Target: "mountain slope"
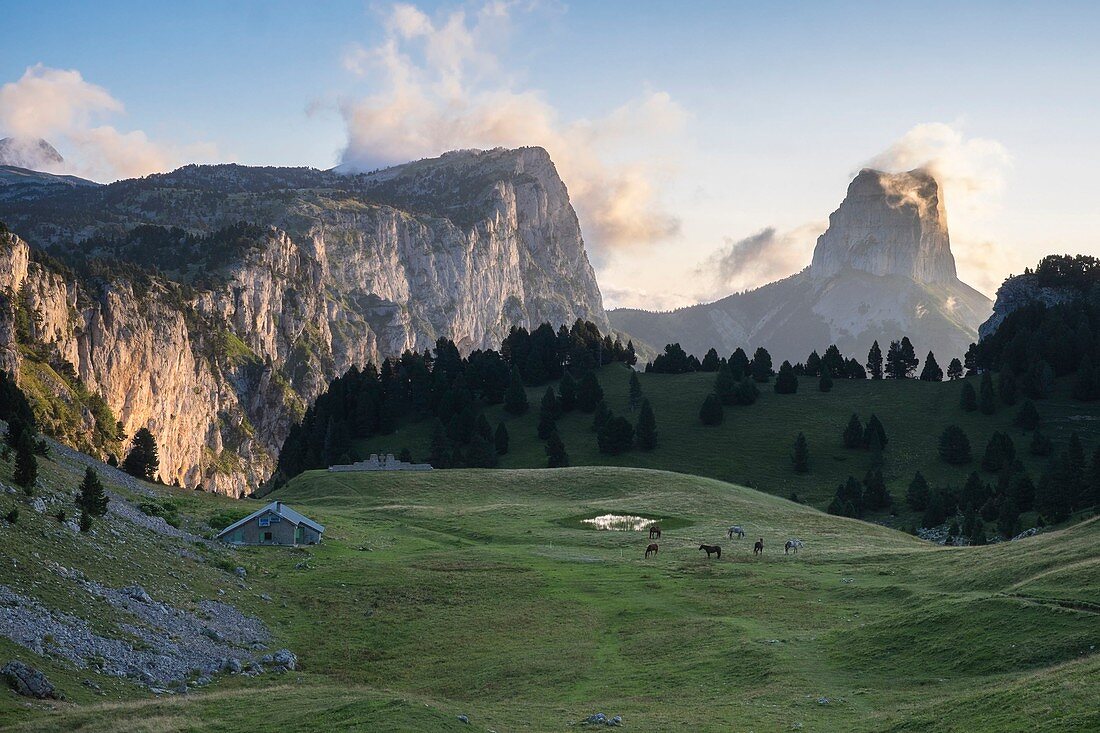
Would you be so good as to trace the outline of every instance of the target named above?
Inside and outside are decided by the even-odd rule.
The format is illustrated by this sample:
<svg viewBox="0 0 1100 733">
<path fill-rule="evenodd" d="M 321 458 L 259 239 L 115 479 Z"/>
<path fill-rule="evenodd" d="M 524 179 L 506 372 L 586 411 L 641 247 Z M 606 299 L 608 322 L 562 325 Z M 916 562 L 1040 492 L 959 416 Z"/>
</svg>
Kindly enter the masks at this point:
<svg viewBox="0 0 1100 733">
<path fill-rule="evenodd" d="M 778 360 L 802 361 L 809 353 L 835 343 L 846 353 L 864 355 L 875 339 L 885 348 L 888 342 L 907 334 L 921 351 L 933 350 L 945 364 L 952 356 L 961 356 L 977 336 L 977 327 L 989 314 L 990 300 L 958 279 L 950 246 L 943 201 L 936 180 L 922 170 L 894 175 L 865 169 L 853 180 L 843 204 L 831 215 L 829 229 L 819 238 L 811 266 L 796 275 L 749 292 L 735 294 L 715 302 L 663 313 L 621 308 L 610 313 L 614 327 L 656 348 L 677 341 L 689 352 L 700 356 L 713 346 L 726 356 L 739 346 L 749 351 L 762 344 Z"/>
<path fill-rule="evenodd" d="M 268 475 L 289 423 L 331 378 L 352 366 L 433 346 L 438 337 L 452 338 L 464 352 L 497 345 L 511 326 L 592 320 L 606 330 L 608 321 L 567 192 L 544 149 L 465 151 L 355 177 L 310 169 L 189 166 L 175 172 L 93 188 L 86 186 L 22 201 L 0 201 L 0 218 L 22 237 L 8 238 L 1 270 L 7 318 L 0 321 L 0 355 L 7 367 L 46 363 L 54 373 L 47 381 L 61 391 L 68 372 L 114 411 L 127 435 L 149 426 L 162 446 L 162 478 L 190 487 L 201 486 L 236 495 L 255 489 Z"/>
</svg>

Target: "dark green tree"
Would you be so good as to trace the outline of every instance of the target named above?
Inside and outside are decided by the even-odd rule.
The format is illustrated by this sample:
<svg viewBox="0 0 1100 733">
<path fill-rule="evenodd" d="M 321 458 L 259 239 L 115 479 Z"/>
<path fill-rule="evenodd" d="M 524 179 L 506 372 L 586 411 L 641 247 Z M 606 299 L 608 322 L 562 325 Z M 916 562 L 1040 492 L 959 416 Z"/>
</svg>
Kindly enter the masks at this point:
<svg viewBox="0 0 1100 733">
<path fill-rule="evenodd" d="M 509 444 L 510 440 L 508 431 L 504 422 L 500 421 L 496 429 L 494 438 L 495 448 L 498 455 L 506 455 L 509 451 Z"/>
<path fill-rule="evenodd" d="M 921 372 L 919 379 L 922 381 L 942 381 L 943 377 L 943 371 L 939 366 L 933 352 L 929 351 L 924 363 L 924 367 Z"/>
<path fill-rule="evenodd" d="M 745 406 L 753 404 L 759 396 L 759 390 L 753 380 L 746 378 L 740 381 L 735 388 L 734 393 L 734 402 L 736 405 Z"/>
<path fill-rule="evenodd" d="M 960 396 L 960 405 L 961 409 L 967 412 L 975 412 L 978 408 L 977 395 L 973 387 L 969 381 L 963 383 Z"/>
<path fill-rule="evenodd" d="M 577 397 L 577 407 L 582 411 L 592 413 L 596 408 L 597 404 L 604 399 L 604 393 L 594 372 L 590 371 L 583 375 L 578 386 Z"/>
<path fill-rule="evenodd" d="M 927 482 L 920 471 L 917 471 L 909 485 L 906 494 L 906 503 L 913 511 L 922 512 L 928 507 L 930 496 L 930 490 Z"/>
<path fill-rule="evenodd" d="M 1016 458 L 1015 448 L 1012 440 L 1008 435 L 1000 432 L 994 432 L 987 445 L 981 463 L 983 469 L 989 472 L 998 472 L 1014 463 Z"/>
<path fill-rule="evenodd" d="M 978 405 L 980 410 L 983 414 L 990 415 L 996 411 L 996 403 L 992 379 L 988 371 L 982 374 L 979 391 Z"/>
<path fill-rule="evenodd" d="M 815 349 L 807 358 L 805 364 L 804 372 L 806 376 L 819 376 L 822 368 L 822 360 Z"/>
<path fill-rule="evenodd" d="M 87 467 L 76 497 L 76 505 L 81 511 L 92 517 L 101 517 L 106 514 L 108 506 L 108 498 L 97 473 L 91 467 Z"/>
<path fill-rule="evenodd" d="M 637 372 L 632 369 L 630 373 L 628 396 L 629 409 L 633 410 L 639 407 L 644 399 L 644 395 Z"/>
<path fill-rule="evenodd" d="M 465 465 L 470 468 L 494 468 L 497 464 L 497 454 L 493 443 L 479 433 L 475 433 L 465 451 Z"/>
<path fill-rule="evenodd" d="M 818 384 L 819 391 L 824 392 L 829 392 L 833 387 L 833 380 L 827 367 L 823 367 Z"/>
<path fill-rule="evenodd" d="M 597 405 L 594 415 L 592 429 L 598 434 L 606 422 L 610 418 L 611 413 L 605 402 L 601 400 Z"/>
<path fill-rule="evenodd" d="M 868 353 L 867 368 L 867 372 L 872 380 L 880 380 L 884 377 L 883 364 L 883 355 L 876 339 L 873 344 Z"/>
<path fill-rule="evenodd" d="M 875 414 L 872 414 L 865 429 L 863 437 L 863 445 L 867 448 L 873 448 L 873 444 L 877 441 L 881 450 L 888 444 L 888 439 L 884 427 Z"/>
<path fill-rule="evenodd" d="M 765 383 L 770 380 L 772 373 L 772 358 L 768 351 L 762 347 L 758 347 L 755 352 L 750 367 L 750 372 L 753 379 L 759 383 Z"/>
<path fill-rule="evenodd" d="M 971 448 L 968 438 L 961 428 L 956 425 L 949 425 L 940 436 L 938 450 L 942 460 L 953 465 L 962 465 L 971 462 Z"/>
<path fill-rule="evenodd" d="M 635 431 L 637 445 L 641 450 L 646 451 L 653 450 L 657 445 L 657 426 L 654 414 L 648 399 L 642 401 L 640 412 Z"/>
<path fill-rule="evenodd" d="M 863 483 L 864 507 L 871 510 L 880 510 L 889 507 L 892 503 L 892 498 L 888 491 L 881 471 L 877 469 L 871 469 L 865 476 Z"/>
<path fill-rule="evenodd" d="M 545 440 L 549 439 L 551 433 L 556 429 L 555 422 L 560 412 L 560 408 L 556 396 L 552 387 L 548 387 L 541 401 L 539 418 L 537 428 L 537 433 L 539 438 Z"/>
<path fill-rule="evenodd" d="M 1033 434 L 1032 440 L 1029 446 L 1029 454 L 1036 456 L 1049 456 L 1053 451 L 1053 445 L 1051 440 L 1047 437 L 1037 428 Z"/>
<path fill-rule="evenodd" d="M 776 394 L 793 394 L 797 392 L 798 386 L 798 379 L 794 372 L 792 365 L 788 361 L 784 361 L 780 368 L 774 387 Z"/>
<path fill-rule="evenodd" d="M 720 363 L 720 358 L 717 352 L 714 348 L 710 348 L 706 353 L 701 363 L 699 371 L 708 372 L 715 372 L 718 370 Z"/>
<path fill-rule="evenodd" d="M 569 412 L 573 410 L 576 405 L 578 387 L 576 381 L 567 369 L 563 374 L 559 382 L 560 408 L 562 412 Z"/>
<path fill-rule="evenodd" d="M 564 445 L 557 431 L 553 430 L 548 437 L 545 448 L 548 459 L 548 468 L 554 468 L 569 467 L 569 459 Z"/>
<path fill-rule="evenodd" d="M 617 455 L 627 451 L 633 446 L 634 428 L 624 417 L 611 415 L 603 426 L 597 437 L 597 441 L 600 452 L 611 455 Z"/>
<path fill-rule="evenodd" d="M 433 423 L 430 435 L 429 458 L 430 463 L 433 467 L 442 469 L 450 467 L 452 454 L 446 429 L 441 420 L 436 418 Z"/>
<path fill-rule="evenodd" d="M 506 411 L 513 415 L 522 415 L 530 408 L 523 381 L 518 368 L 513 366 L 510 379 L 509 385 L 505 394 L 504 403 L 504 407 Z"/>
<path fill-rule="evenodd" d="M 1039 426 L 1041 419 L 1040 415 L 1033 401 L 1029 399 L 1026 399 L 1021 405 L 1014 419 L 1014 425 L 1026 431 L 1035 430 Z"/>
<path fill-rule="evenodd" d="M 1019 532 L 1019 525 L 1020 511 L 1015 502 L 1011 497 L 1007 497 L 1001 502 L 998 513 L 997 520 L 997 528 L 1000 535 L 1005 539 L 1010 539 Z"/>
<path fill-rule="evenodd" d="M 809 472 L 809 458 L 807 442 L 804 433 L 799 432 L 792 450 L 791 459 L 793 467 L 796 473 L 804 474 Z"/>
<path fill-rule="evenodd" d="M 735 404 L 735 392 L 738 382 L 734 377 L 732 369 L 726 364 L 722 364 L 719 368 L 715 380 L 714 387 L 714 391 L 724 405 L 731 405 Z"/>
<path fill-rule="evenodd" d="M 150 481 L 154 481 L 159 470 L 159 457 L 157 445 L 154 436 L 147 428 L 143 427 L 136 432 L 132 442 L 132 446 L 123 463 L 123 470 L 133 476 Z"/>
<path fill-rule="evenodd" d="M 712 392 L 705 399 L 700 409 L 699 416 L 701 423 L 708 426 L 720 425 L 723 420 L 723 409 L 722 404 L 717 395 Z"/>
<path fill-rule="evenodd" d="M 1016 404 L 1018 397 L 1018 391 L 1017 382 L 1014 374 L 1011 369 L 1005 367 L 998 373 L 998 380 L 997 391 L 1002 403 L 1007 406 L 1012 406 Z"/>
<path fill-rule="evenodd" d="M 38 474 L 38 467 L 33 448 L 35 445 L 25 429 L 20 433 L 22 437 L 16 445 L 16 455 L 13 479 L 15 483 L 23 487 L 26 494 L 31 495 L 33 494 Z"/>
<path fill-rule="evenodd" d="M 742 348 L 738 347 L 733 353 L 728 361 L 731 370 L 736 380 L 741 380 L 751 376 L 750 362 L 745 352 Z"/>
<path fill-rule="evenodd" d="M 964 371 L 961 361 L 957 358 L 952 358 L 947 371 L 948 380 L 954 381 L 962 378 Z"/>
<path fill-rule="evenodd" d="M 863 447 L 863 441 L 864 429 L 857 414 L 853 413 L 843 433 L 843 444 L 845 448 L 852 449 Z"/>
<path fill-rule="evenodd" d="M 492 442 L 493 438 L 493 431 L 484 413 L 479 413 L 477 418 L 475 430 L 480 435 L 488 442 Z"/>
</svg>

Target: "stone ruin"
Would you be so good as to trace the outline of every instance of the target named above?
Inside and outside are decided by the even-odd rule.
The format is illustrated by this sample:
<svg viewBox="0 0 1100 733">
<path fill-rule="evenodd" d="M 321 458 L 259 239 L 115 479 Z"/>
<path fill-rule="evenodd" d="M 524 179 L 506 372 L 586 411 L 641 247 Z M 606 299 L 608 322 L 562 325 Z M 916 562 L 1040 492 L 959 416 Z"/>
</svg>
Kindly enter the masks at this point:
<svg viewBox="0 0 1100 733">
<path fill-rule="evenodd" d="M 410 463 L 396 459 L 393 454 L 371 454 L 368 459 L 351 464 L 329 466 L 328 470 L 334 472 L 381 471 L 425 471 L 434 469 L 429 463 Z"/>
</svg>

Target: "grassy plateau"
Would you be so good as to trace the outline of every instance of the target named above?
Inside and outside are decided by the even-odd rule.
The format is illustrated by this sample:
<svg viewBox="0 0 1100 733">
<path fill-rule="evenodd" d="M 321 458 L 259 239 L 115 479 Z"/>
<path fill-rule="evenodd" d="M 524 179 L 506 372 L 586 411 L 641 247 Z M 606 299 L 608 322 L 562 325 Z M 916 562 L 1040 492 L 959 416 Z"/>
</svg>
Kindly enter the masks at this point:
<svg viewBox="0 0 1100 733">
<path fill-rule="evenodd" d="M 278 640 L 300 656 L 300 671 L 252 678 L 224 677 L 191 694 L 160 696 L 123 681 L 100 680 L 106 695 L 91 694 L 79 681 L 92 674 L 0 641 L 0 655 L 39 665 L 69 697 L 69 702 L 29 703 L 6 693 L 0 697 L 0 729 L 16 731 L 253 731 L 274 727 L 284 730 L 571 730 L 593 712 L 620 715 L 631 730 L 860 731 L 1100 731 L 1100 519 L 1019 541 L 975 548 L 942 548 L 885 527 L 832 516 L 768 494 L 709 478 L 637 468 L 581 467 L 555 470 L 468 470 L 415 473 L 305 473 L 273 495 L 328 526 L 324 543 L 313 548 L 216 549 L 182 557 L 180 540 L 145 534 L 119 548 L 106 531 L 55 541 L 49 517 L 35 514 L 0 532 L 0 582 L 93 620 L 104 612 L 66 594 L 44 565 L 53 558 L 106 583 L 142 582 L 153 597 L 185 607 L 216 594 L 266 621 Z M 643 559 L 647 533 L 591 530 L 580 519 L 608 512 L 659 518 L 667 525 L 657 557 Z M 214 514 L 260 506 L 161 487 L 156 490 L 177 504 L 185 527 L 197 529 Z M 756 447 L 732 444 L 710 472 L 748 465 Z M 782 543 L 791 536 L 805 540 L 804 550 L 784 556 Z M 886 389 L 872 406 L 891 428 Z M 746 527 L 746 540 L 728 540 L 725 531 L 734 522 Z M 721 544 L 722 559 L 707 559 L 698 544 Z M 249 570 L 244 588 L 228 570 L 238 563 Z M 765 554 L 754 558 L 750 547 L 757 536 L 765 538 Z M 51 462 L 50 481 L 70 480 Z M 646 380 L 647 393 L 658 395 L 657 382 Z"/>
</svg>

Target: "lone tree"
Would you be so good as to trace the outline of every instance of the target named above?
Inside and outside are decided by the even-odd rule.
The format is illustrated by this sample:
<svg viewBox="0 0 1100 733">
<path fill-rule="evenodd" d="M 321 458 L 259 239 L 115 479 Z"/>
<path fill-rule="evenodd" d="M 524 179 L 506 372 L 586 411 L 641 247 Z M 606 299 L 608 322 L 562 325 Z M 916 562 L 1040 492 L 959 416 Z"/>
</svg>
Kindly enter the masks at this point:
<svg viewBox="0 0 1100 733">
<path fill-rule="evenodd" d="M 877 443 L 879 449 L 884 449 L 888 442 L 888 439 L 884 427 L 875 414 L 872 414 L 868 422 L 863 435 L 863 446 L 869 449 L 873 449 Z"/>
<path fill-rule="evenodd" d="M 872 380 L 881 380 L 883 377 L 883 355 L 876 339 L 868 352 L 867 371 Z"/>
<path fill-rule="evenodd" d="M 807 442 L 803 432 L 799 432 L 793 447 L 791 457 L 793 467 L 796 473 L 804 474 L 809 472 L 809 460 Z"/>
<path fill-rule="evenodd" d="M 629 408 L 633 410 L 640 406 L 644 398 L 644 395 L 637 372 L 631 369 L 629 384 L 628 400 Z"/>
<path fill-rule="evenodd" d="M 37 461 L 34 454 L 34 443 L 28 431 L 23 430 L 17 439 L 16 450 L 16 456 L 13 479 L 16 483 L 24 488 L 25 493 L 29 495 L 33 494 L 38 472 Z"/>
<path fill-rule="evenodd" d="M 922 512 L 929 506 L 930 492 L 929 487 L 927 482 L 920 471 L 917 471 L 909 485 L 906 494 L 906 502 L 911 509 L 918 512 Z"/>
<path fill-rule="evenodd" d="M 529 408 L 529 403 L 521 376 L 518 367 L 513 366 L 511 374 L 510 382 L 505 394 L 504 409 L 512 415 L 523 415 Z"/>
<path fill-rule="evenodd" d="M 637 445 L 641 450 L 646 451 L 654 449 L 657 445 L 657 427 L 654 413 L 648 399 L 642 401 L 640 412 L 635 431 Z"/>
<path fill-rule="evenodd" d="M 716 394 L 710 392 L 705 399 L 700 409 L 699 416 L 700 420 L 704 425 L 711 426 L 720 424 L 723 420 L 723 408 L 720 400 Z"/>
<path fill-rule="evenodd" d="M 864 430 L 860 420 L 857 414 L 853 413 L 843 433 L 843 443 L 845 448 L 854 449 L 862 447 Z"/>
<path fill-rule="evenodd" d="M 548 459 L 548 468 L 569 467 L 569 459 L 562 441 L 556 429 L 551 431 L 546 443 L 545 449 Z"/>
<path fill-rule="evenodd" d="M 963 384 L 960 396 L 960 405 L 961 409 L 967 412 L 975 412 L 978 408 L 977 399 L 977 395 L 973 387 L 968 381 Z"/>
<path fill-rule="evenodd" d="M 938 449 L 941 459 L 952 465 L 962 465 L 971 462 L 971 448 L 968 438 L 961 428 L 956 425 L 949 425 L 940 436 Z"/>
<path fill-rule="evenodd" d="M 142 426 L 136 433 L 132 441 L 132 446 L 123 463 L 123 470 L 133 476 L 153 482 L 159 470 L 159 457 L 156 441 L 152 433 L 146 428 Z"/>
<path fill-rule="evenodd" d="M 939 366 L 932 351 L 929 351 L 926 357 L 925 363 L 919 378 L 922 381 L 942 381 L 943 377 L 943 371 Z"/>
<path fill-rule="evenodd" d="M 983 414 L 990 415 L 996 411 L 996 402 L 992 379 L 988 371 L 983 373 L 980 383 L 978 405 L 980 410 Z"/>
<path fill-rule="evenodd" d="M 964 371 L 961 361 L 956 357 L 951 360 L 947 372 L 948 379 L 954 381 L 962 378 Z"/>
<path fill-rule="evenodd" d="M 784 361 L 780 368 L 774 387 L 776 394 L 793 394 L 797 392 L 798 386 L 798 379 L 794 372 L 792 365 L 788 361 Z"/>
<path fill-rule="evenodd" d="M 503 421 L 500 421 L 496 429 L 494 438 L 495 448 L 498 455 L 504 455 L 508 453 L 509 449 L 510 437 L 506 427 Z"/>
<path fill-rule="evenodd" d="M 86 532 L 91 528 L 91 517 L 102 517 L 107 513 L 108 500 L 104 488 L 97 474 L 91 467 L 87 467 L 76 497 L 76 505 L 80 510 L 80 525 L 81 531 Z"/>
</svg>

